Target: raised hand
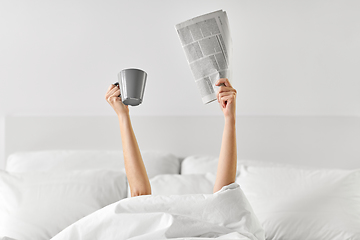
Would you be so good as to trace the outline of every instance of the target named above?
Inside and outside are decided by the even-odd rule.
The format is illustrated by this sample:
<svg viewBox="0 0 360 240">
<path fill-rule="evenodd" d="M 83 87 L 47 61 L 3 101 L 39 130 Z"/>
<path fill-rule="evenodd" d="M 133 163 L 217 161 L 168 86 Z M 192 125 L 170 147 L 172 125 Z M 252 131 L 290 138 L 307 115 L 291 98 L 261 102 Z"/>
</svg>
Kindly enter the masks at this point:
<svg viewBox="0 0 360 240">
<path fill-rule="evenodd" d="M 150 184 L 140 151 L 132 126 L 130 118 L 128 106 L 123 104 L 121 99 L 119 86 L 112 84 L 108 89 L 105 95 L 105 99 L 111 106 L 115 111 L 118 116 L 120 128 L 121 135 L 122 147 L 124 158 L 124 163 L 128 181 L 130 186 L 131 196 L 147 195 L 151 194 L 151 188 Z"/>
<path fill-rule="evenodd" d="M 225 122 L 220 153 L 219 157 L 217 173 L 214 188 L 214 192 L 219 191 L 222 187 L 235 182 L 236 177 L 237 157 L 236 130 L 236 112 L 236 91 L 231 85 L 227 78 L 222 78 L 217 81 L 216 85 L 220 87 L 217 96 L 218 101 L 223 112 L 225 117 Z"/>
<path fill-rule="evenodd" d="M 231 85 L 228 79 L 224 78 L 220 78 L 216 83 L 215 86 L 220 86 L 217 94 L 217 98 L 225 117 L 235 117 L 236 115 L 236 96 L 237 92 Z"/>
<path fill-rule="evenodd" d="M 129 110 L 128 106 L 123 104 L 121 98 L 120 94 L 120 90 L 118 86 L 113 84 L 111 84 L 108 89 L 105 95 L 105 98 L 106 100 L 115 111 L 118 116 L 129 114 Z"/>
</svg>

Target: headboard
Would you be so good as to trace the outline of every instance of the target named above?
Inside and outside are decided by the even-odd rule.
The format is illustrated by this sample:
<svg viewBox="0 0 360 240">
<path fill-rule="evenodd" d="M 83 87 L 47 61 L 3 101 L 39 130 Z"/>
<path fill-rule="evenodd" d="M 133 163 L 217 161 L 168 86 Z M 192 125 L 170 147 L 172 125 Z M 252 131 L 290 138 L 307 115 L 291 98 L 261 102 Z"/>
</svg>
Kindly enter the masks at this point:
<svg viewBox="0 0 360 240">
<path fill-rule="evenodd" d="M 278 116 L 237 116 L 237 142 L 239 159 L 251 159 L 332 168 L 360 168 L 360 117 Z M 121 150 L 120 130 L 116 116 L 10 116 L 5 118 L 5 140 L 2 147 L 5 152 L 5 160 L 9 154 L 20 151 L 93 149 L 106 150 Z M 223 126 L 223 116 L 131 116 L 133 125 L 141 150 L 157 150 L 169 152 L 181 157 L 198 154 L 215 156 L 219 155 Z"/>
</svg>

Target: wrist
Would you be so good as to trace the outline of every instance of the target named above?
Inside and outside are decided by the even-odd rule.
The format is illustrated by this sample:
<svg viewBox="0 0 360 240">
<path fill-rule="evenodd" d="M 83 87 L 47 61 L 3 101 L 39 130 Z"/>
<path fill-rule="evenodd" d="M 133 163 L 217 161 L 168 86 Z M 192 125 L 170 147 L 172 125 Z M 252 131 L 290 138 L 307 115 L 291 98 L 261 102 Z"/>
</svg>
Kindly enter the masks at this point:
<svg viewBox="0 0 360 240">
<path fill-rule="evenodd" d="M 236 116 L 230 115 L 232 116 L 225 116 L 225 124 L 230 124 L 235 125 L 236 121 Z"/>
<path fill-rule="evenodd" d="M 128 111 L 127 113 L 123 112 L 121 113 L 117 113 L 118 119 L 121 120 L 129 119 L 129 116 L 130 118 Z"/>
</svg>

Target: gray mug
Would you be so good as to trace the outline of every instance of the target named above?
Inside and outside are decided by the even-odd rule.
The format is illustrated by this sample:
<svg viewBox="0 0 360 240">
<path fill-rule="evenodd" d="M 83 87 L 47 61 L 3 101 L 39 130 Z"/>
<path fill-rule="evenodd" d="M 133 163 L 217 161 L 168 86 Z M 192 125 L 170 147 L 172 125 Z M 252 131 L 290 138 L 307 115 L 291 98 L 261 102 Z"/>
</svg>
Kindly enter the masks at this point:
<svg viewBox="0 0 360 240">
<path fill-rule="evenodd" d="M 118 73 L 118 80 L 121 96 L 121 97 L 123 104 L 127 105 L 136 106 L 142 103 L 145 87 L 146 82 L 147 74 L 145 71 L 138 69 L 124 69 Z"/>
</svg>

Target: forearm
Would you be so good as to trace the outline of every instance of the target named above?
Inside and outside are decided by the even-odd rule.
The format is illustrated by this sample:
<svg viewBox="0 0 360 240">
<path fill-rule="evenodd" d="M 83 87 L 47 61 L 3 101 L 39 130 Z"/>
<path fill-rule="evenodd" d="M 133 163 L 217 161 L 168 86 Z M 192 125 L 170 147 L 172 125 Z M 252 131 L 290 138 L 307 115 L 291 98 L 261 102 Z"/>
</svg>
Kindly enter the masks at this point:
<svg viewBox="0 0 360 240">
<path fill-rule="evenodd" d="M 119 120 L 121 135 L 123 149 L 125 168 L 132 196 L 145 195 L 151 194 L 151 189 L 149 181 L 143 161 L 141 155 L 135 135 L 131 124 L 130 117 L 127 113 L 126 115 L 119 115 Z"/>
<path fill-rule="evenodd" d="M 235 121 L 235 117 L 229 117 L 225 118 L 225 122 L 220 153 L 217 171 L 216 181 L 214 187 L 214 192 L 219 191 L 222 187 L 235 182 L 236 177 L 237 157 L 236 131 Z"/>
</svg>

